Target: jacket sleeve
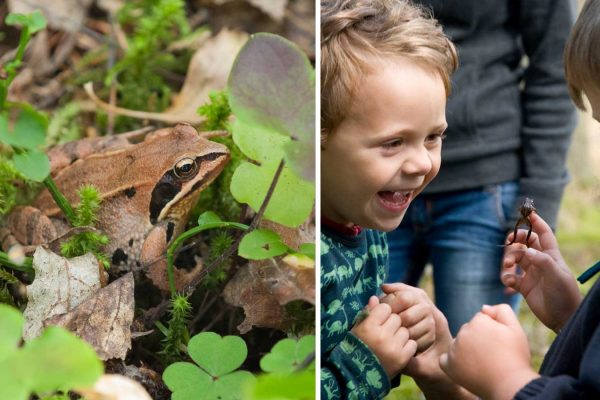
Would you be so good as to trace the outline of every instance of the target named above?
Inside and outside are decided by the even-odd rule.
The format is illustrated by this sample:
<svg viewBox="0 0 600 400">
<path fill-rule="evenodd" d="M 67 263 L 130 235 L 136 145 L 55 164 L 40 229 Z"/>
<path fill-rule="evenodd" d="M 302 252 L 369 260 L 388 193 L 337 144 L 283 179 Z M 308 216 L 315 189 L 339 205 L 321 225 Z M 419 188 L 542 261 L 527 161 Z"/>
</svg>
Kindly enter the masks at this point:
<svg viewBox="0 0 600 400">
<path fill-rule="evenodd" d="M 389 392 L 390 388 L 389 380 L 378 359 L 365 344 L 351 333 L 347 333 L 346 337 L 328 353 L 324 355 L 321 361 L 321 400 L 346 399 L 356 400 L 369 399 L 381 399 Z"/>
<path fill-rule="evenodd" d="M 563 375 L 551 376 L 543 376 L 530 382 L 516 394 L 515 399 L 518 400 L 535 399 L 542 400 L 570 400 L 581 399 L 585 400 L 600 399 L 600 363 L 597 362 L 600 360 L 600 321 L 596 327 L 591 339 L 587 346 L 582 358 L 578 376 Z"/>
<path fill-rule="evenodd" d="M 569 181 L 566 165 L 566 159 L 571 136 L 576 123 L 575 107 L 570 99 L 565 79 L 562 57 L 565 44 L 574 20 L 575 4 L 570 0 L 524 0 L 520 1 L 519 21 L 523 47 L 529 61 L 524 73 L 522 98 L 523 116 L 523 126 L 521 134 L 523 157 L 523 171 L 520 183 L 521 196 L 533 197 L 538 213 L 554 228 L 564 187 Z"/>
</svg>

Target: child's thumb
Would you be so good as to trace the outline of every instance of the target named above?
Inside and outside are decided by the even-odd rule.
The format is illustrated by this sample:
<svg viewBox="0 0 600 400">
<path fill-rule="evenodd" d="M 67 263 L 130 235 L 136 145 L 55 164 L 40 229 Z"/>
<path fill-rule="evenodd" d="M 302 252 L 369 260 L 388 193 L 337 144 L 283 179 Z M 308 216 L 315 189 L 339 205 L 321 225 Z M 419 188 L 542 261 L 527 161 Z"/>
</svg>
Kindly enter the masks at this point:
<svg viewBox="0 0 600 400">
<path fill-rule="evenodd" d="M 507 304 L 493 305 L 495 306 L 483 305 L 482 308 L 482 312 L 498 322 L 508 326 L 520 326 L 517 318 L 511 307 Z"/>
<path fill-rule="evenodd" d="M 369 299 L 367 306 L 367 309 L 370 310 L 376 306 L 380 303 L 379 298 L 376 296 L 371 296 Z"/>
</svg>

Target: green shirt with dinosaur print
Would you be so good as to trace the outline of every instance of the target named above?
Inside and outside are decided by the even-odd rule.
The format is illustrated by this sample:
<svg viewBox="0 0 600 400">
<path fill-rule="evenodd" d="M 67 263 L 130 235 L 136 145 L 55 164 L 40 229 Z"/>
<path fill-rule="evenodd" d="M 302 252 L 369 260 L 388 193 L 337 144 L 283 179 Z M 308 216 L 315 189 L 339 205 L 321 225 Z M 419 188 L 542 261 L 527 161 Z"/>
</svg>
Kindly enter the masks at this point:
<svg viewBox="0 0 600 400">
<path fill-rule="evenodd" d="M 384 233 L 367 229 L 362 230 L 358 235 L 346 235 L 326 226 L 322 226 L 321 245 L 321 399 L 381 399 L 390 391 L 390 382 L 378 359 L 362 341 L 349 332 L 371 297 L 378 294 L 387 274 L 388 252 Z"/>
</svg>

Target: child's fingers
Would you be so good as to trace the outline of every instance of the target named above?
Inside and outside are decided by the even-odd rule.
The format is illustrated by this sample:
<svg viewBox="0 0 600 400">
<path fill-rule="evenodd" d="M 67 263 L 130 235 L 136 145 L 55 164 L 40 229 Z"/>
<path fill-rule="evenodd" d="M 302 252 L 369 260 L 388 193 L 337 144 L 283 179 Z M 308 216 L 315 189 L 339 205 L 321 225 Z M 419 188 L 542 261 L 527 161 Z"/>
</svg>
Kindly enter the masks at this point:
<svg viewBox="0 0 600 400">
<path fill-rule="evenodd" d="M 511 307 L 507 304 L 499 304 L 494 306 L 484 305 L 482 306 L 481 313 L 476 314 L 479 315 L 483 314 L 486 315 L 500 323 L 509 326 L 517 326 L 520 328 L 519 322 L 514 312 Z"/>
<path fill-rule="evenodd" d="M 406 365 L 411 358 L 417 353 L 418 346 L 416 342 L 414 340 L 410 339 L 411 340 L 408 340 L 404 346 L 401 351 L 401 356 L 400 356 L 403 361 L 403 364 Z"/>
<path fill-rule="evenodd" d="M 440 355 L 439 360 L 439 365 L 442 370 L 446 375 L 451 376 L 451 372 L 449 366 L 449 357 L 448 353 L 444 353 Z"/>
<path fill-rule="evenodd" d="M 540 248 L 540 244 L 539 235 L 534 231 L 532 231 L 528 240 L 527 241 L 527 236 L 529 233 L 528 229 L 519 228 L 516 233 L 516 238 L 514 241 L 513 245 L 507 246 L 508 249 L 516 243 L 523 244 L 528 244 L 529 247 L 535 247 Z M 507 236 L 505 245 L 513 242 L 513 238 L 516 232 L 512 231 Z"/>
<path fill-rule="evenodd" d="M 554 248 L 558 246 L 555 236 L 551 228 L 538 214 L 534 212 L 530 216 L 530 220 L 532 224 L 534 231 L 538 234 L 540 243 L 542 247 L 540 249 Z"/>
<path fill-rule="evenodd" d="M 422 303 L 418 303 L 406 309 L 400 313 L 402 320 L 403 326 L 409 327 L 416 324 L 425 319 L 431 317 L 431 310 L 430 305 Z"/>
<path fill-rule="evenodd" d="M 383 325 L 388 319 L 391 313 L 391 307 L 387 304 L 378 304 L 369 310 L 369 315 L 365 319 L 365 321 L 368 320 L 373 323 L 380 325 Z"/>
<path fill-rule="evenodd" d="M 370 297 L 367 306 L 367 308 L 369 311 L 373 309 L 374 307 L 380 303 L 379 299 L 378 297 L 373 295 L 373 296 Z"/>
<path fill-rule="evenodd" d="M 413 288 L 412 287 L 403 283 L 397 282 L 395 283 L 386 283 L 382 284 L 381 288 L 384 293 L 389 294 L 409 288 Z"/>
<path fill-rule="evenodd" d="M 504 285 L 508 288 L 515 290 L 516 292 L 520 292 L 522 280 L 523 278 L 522 276 L 517 274 L 513 271 L 508 271 L 510 272 L 504 272 L 501 276 L 501 280 Z"/>
<path fill-rule="evenodd" d="M 404 285 L 404 290 L 399 290 L 392 292 L 379 301 L 385 302 L 384 301 L 392 306 L 392 312 L 396 313 L 400 313 L 418 304 L 425 303 L 431 303 L 431 302 L 426 293 L 422 289 L 402 284 L 392 284 L 395 285 Z M 382 290 L 385 285 L 382 285 Z M 384 288 L 389 290 L 389 287 Z"/>
<path fill-rule="evenodd" d="M 393 338 L 395 344 L 400 347 L 400 352 L 407 355 L 406 360 L 411 357 L 416 353 L 417 349 L 417 342 L 411 339 L 408 330 L 404 327 L 400 327 L 395 334 Z"/>
<path fill-rule="evenodd" d="M 397 314 L 391 313 L 388 318 L 383 324 L 381 328 L 389 337 L 394 336 L 396 333 L 401 327 L 401 317 Z"/>
<path fill-rule="evenodd" d="M 421 352 L 425 350 L 430 347 L 436 338 L 435 334 L 435 330 L 431 323 L 425 320 L 423 320 L 417 324 L 407 328 L 409 332 L 410 339 L 415 340 L 417 344 L 418 351 Z"/>
</svg>

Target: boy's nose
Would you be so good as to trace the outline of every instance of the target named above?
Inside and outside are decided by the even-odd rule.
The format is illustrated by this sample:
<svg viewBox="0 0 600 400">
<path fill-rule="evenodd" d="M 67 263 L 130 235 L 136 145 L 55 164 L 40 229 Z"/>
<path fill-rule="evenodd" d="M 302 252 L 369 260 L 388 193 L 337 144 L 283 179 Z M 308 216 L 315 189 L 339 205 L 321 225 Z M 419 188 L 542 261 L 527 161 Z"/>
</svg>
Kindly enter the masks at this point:
<svg viewBox="0 0 600 400">
<path fill-rule="evenodd" d="M 429 152 L 423 147 L 418 148 L 413 150 L 402 165 L 402 169 L 405 174 L 416 175 L 426 175 L 431 171 L 432 167 L 432 161 Z"/>
</svg>

